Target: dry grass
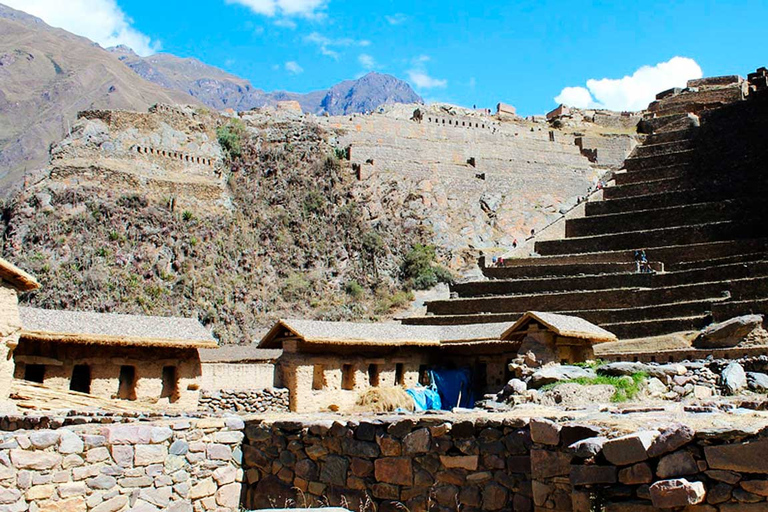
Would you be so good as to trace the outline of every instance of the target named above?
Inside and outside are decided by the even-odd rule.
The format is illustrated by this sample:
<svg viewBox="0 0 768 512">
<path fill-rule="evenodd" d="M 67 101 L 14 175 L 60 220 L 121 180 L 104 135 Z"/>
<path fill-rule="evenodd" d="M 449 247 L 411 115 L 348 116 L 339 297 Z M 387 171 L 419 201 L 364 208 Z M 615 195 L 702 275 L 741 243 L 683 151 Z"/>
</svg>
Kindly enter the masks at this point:
<svg viewBox="0 0 768 512">
<path fill-rule="evenodd" d="M 374 412 L 392 412 L 399 408 L 404 409 L 412 412 L 414 408 L 413 400 L 402 387 L 386 387 L 384 388 L 372 388 L 362 393 L 357 400 L 357 404 L 362 410 Z"/>
</svg>

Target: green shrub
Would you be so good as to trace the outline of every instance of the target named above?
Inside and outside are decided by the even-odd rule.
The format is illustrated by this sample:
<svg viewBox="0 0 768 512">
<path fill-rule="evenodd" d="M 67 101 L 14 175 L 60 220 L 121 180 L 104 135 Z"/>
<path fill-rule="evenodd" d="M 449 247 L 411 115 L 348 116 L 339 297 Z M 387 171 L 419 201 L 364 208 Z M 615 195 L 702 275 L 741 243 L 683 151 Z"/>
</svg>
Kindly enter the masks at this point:
<svg viewBox="0 0 768 512">
<path fill-rule="evenodd" d="M 217 134 L 218 142 L 227 153 L 231 159 L 237 158 L 242 155 L 243 144 L 243 140 L 247 133 L 245 125 L 241 119 L 233 119 L 226 125 L 222 126 L 217 129 Z"/>
<path fill-rule="evenodd" d="M 291 272 L 283 282 L 282 293 L 283 298 L 287 300 L 299 300 L 304 298 L 311 292 L 312 284 L 301 272 Z"/>
<path fill-rule="evenodd" d="M 428 245 L 416 244 L 405 256 L 401 268 L 402 277 L 408 287 L 419 290 L 431 288 L 441 282 L 452 282 L 452 276 L 448 270 L 439 266 L 436 262 L 436 251 L 434 246 Z"/>
<path fill-rule="evenodd" d="M 373 231 L 366 231 L 362 236 L 362 241 L 361 241 L 363 249 L 365 252 L 373 256 L 382 254 L 384 251 L 384 242 L 381 236 L 377 232 Z"/>
<path fill-rule="evenodd" d="M 356 280 L 351 280 L 346 284 L 345 289 L 346 293 L 353 298 L 358 299 L 364 294 L 364 290 L 363 286 L 359 284 Z"/>
<path fill-rule="evenodd" d="M 182 214 L 182 219 L 185 221 L 190 221 L 194 219 L 195 218 L 193 212 L 192 212 L 189 210 L 185 210 Z"/>
<path fill-rule="evenodd" d="M 316 190 L 310 190 L 305 196 L 303 205 L 306 213 L 311 214 L 317 214 L 321 213 L 326 202 L 326 200 L 322 193 Z"/>
<path fill-rule="evenodd" d="M 574 383 L 582 385 L 610 385 L 614 387 L 614 394 L 611 399 L 614 402 L 624 402 L 632 399 L 636 397 L 648 376 L 642 372 L 631 374 L 630 378 L 611 376 L 605 376 L 599 375 L 595 377 L 585 377 L 553 383 L 542 387 L 541 390 L 544 391 L 566 383 Z"/>
</svg>

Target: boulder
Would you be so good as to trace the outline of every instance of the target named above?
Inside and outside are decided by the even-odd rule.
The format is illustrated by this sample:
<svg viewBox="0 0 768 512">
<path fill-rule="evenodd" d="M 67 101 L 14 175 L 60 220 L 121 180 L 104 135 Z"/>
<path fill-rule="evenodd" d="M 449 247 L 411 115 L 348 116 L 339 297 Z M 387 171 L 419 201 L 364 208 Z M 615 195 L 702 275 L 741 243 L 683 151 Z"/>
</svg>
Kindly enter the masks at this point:
<svg viewBox="0 0 768 512">
<path fill-rule="evenodd" d="M 723 322 L 712 324 L 704 328 L 693 342 L 694 347 L 707 349 L 714 348 L 723 348 L 734 347 L 756 328 L 762 324 L 763 319 L 762 315 L 751 314 L 737 317 L 731 319 Z"/>
<path fill-rule="evenodd" d="M 730 394 L 734 394 L 747 387 L 747 379 L 746 374 L 742 366 L 736 362 L 730 362 L 721 373 L 721 382 L 725 390 Z"/>
<path fill-rule="evenodd" d="M 750 372 L 746 372 L 747 379 L 747 383 L 750 390 L 760 393 L 768 393 L 768 375 L 762 373 Z"/>
<path fill-rule="evenodd" d="M 579 378 L 592 378 L 596 377 L 596 373 L 592 370 L 575 366 L 561 365 L 552 365 L 540 369 L 533 374 L 527 384 L 529 388 L 537 389 L 547 384 L 564 381 L 573 380 Z"/>
<path fill-rule="evenodd" d="M 702 502 L 707 494 L 703 482 L 690 482 L 685 479 L 659 480 L 650 486 L 651 499 L 654 507 L 663 509 L 681 507 L 698 504 Z"/>
<path fill-rule="evenodd" d="M 644 431 L 640 431 L 610 440 L 603 445 L 603 453 L 606 459 L 611 463 L 615 465 L 627 465 L 646 460 L 648 457 L 647 451 L 659 434 L 659 432 L 654 430 L 648 430 Z"/>
<path fill-rule="evenodd" d="M 615 376 L 630 376 L 637 373 L 644 373 L 651 377 L 662 379 L 668 376 L 672 377 L 683 375 L 688 371 L 684 365 L 674 363 L 658 365 L 659 364 L 648 364 L 637 362 L 615 362 L 605 364 L 597 368 L 597 373 L 602 375 Z"/>
</svg>

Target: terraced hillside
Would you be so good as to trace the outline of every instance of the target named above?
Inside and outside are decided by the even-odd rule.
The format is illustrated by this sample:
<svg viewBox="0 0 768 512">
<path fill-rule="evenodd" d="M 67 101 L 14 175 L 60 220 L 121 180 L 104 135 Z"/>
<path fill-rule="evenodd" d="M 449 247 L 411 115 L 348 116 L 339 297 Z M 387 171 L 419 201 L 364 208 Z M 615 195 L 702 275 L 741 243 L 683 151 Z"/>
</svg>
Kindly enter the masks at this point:
<svg viewBox="0 0 768 512">
<path fill-rule="evenodd" d="M 512 321 L 528 310 L 559 311 L 583 317 L 611 331 L 623 340 L 697 329 L 711 322 L 751 312 L 768 313 L 768 227 L 764 205 L 767 181 L 763 171 L 768 160 L 768 94 L 757 86 L 765 74 L 759 73 L 752 78 L 751 94 L 745 96 L 745 82 L 720 78 L 698 83 L 696 88 L 662 97 L 650 110 L 659 112 L 644 124 L 653 131 L 624 163 L 625 172 L 617 173 L 614 186 L 606 188 L 603 201 L 587 203 L 584 218 L 568 219 L 564 239 L 540 241 L 535 244 L 536 257 L 506 260 L 505 266 L 483 269 L 489 280 L 456 284 L 451 288 L 458 298 L 428 303 L 428 316 L 404 320 L 412 324 L 441 324 Z M 644 248 L 656 273 L 638 273 L 634 261 L 634 250 Z"/>
</svg>

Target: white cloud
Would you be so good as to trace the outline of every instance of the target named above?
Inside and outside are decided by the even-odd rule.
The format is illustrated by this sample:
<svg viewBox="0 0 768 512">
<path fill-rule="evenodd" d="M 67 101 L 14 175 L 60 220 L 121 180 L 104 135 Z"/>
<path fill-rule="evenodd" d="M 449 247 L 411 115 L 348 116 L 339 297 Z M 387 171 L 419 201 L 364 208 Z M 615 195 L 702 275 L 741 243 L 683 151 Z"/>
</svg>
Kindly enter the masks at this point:
<svg viewBox="0 0 768 512">
<path fill-rule="evenodd" d="M 600 79 L 589 79 L 584 87 L 565 87 L 555 99 L 556 102 L 579 108 L 603 108 L 613 110 L 624 110 L 635 111 L 644 109 L 654 100 L 657 93 L 673 87 L 684 87 L 689 79 L 701 78 L 703 74 L 699 65 L 692 59 L 679 56 L 653 66 L 644 66 L 635 71 L 632 75 L 617 79 L 604 78 Z"/>
<path fill-rule="evenodd" d="M 426 55 L 421 55 L 411 60 L 411 68 L 407 72 L 410 81 L 419 89 L 444 88 L 448 85 L 447 80 L 435 78 L 429 75 L 425 68 L 425 64 L 430 61 L 430 57 Z"/>
<path fill-rule="evenodd" d="M 401 24 L 405 22 L 409 19 L 405 14 L 401 13 L 397 13 L 393 15 L 386 15 L 385 18 L 387 22 L 391 25 L 397 25 Z"/>
<path fill-rule="evenodd" d="M 412 70 L 407 71 L 410 82 L 413 82 L 416 87 L 421 89 L 438 88 L 445 88 L 447 85 L 447 80 L 443 79 L 439 79 L 429 76 L 425 71 Z"/>
<path fill-rule="evenodd" d="M 323 11 L 327 5 L 327 0 L 225 0 L 229 4 L 237 4 L 245 6 L 255 13 L 271 17 L 278 15 L 289 17 L 290 16 L 296 16 L 308 18 L 320 18 L 324 15 Z"/>
<path fill-rule="evenodd" d="M 371 55 L 365 54 L 361 54 L 358 56 L 358 60 L 361 65 L 364 68 L 368 70 L 374 69 L 377 65 L 376 61 Z"/>
<path fill-rule="evenodd" d="M 132 27 L 133 22 L 120 8 L 115 0 L 2 0 L 5 4 L 43 19 L 49 25 L 60 28 L 95 41 L 104 48 L 122 44 L 130 47 L 138 54 L 144 56 L 153 54 L 161 48 L 159 43 Z"/>
<path fill-rule="evenodd" d="M 297 28 L 297 26 L 296 22 L 290 19 L 286 18 L 281 18 L 274 21 L 274 25 L 280 27 L 284 28 L 293 29 L 292 30 Z"/>
<path fill-rule="evenodd" d="M 331 39 L 316 32 L 312 32 L 303 39 L 307 42 L 317 45 L 321 53 L 334 59 L 338 59 L 340 55 L 334 48 L 355 47 L 366 47 L 370 46 L 370 41 L 366 40 L 357 40 L 349 38 L 343 38 Z"/>
<path fill-rule="evenodd" d="M 286 71 L 287 71 L 292 74 L 297 75 L 303 73 L 304 70 L 297 62 L 293 61 L 287 61 L 284 66 Z"/>
</svg>

